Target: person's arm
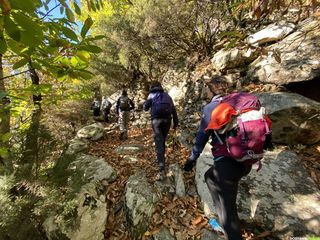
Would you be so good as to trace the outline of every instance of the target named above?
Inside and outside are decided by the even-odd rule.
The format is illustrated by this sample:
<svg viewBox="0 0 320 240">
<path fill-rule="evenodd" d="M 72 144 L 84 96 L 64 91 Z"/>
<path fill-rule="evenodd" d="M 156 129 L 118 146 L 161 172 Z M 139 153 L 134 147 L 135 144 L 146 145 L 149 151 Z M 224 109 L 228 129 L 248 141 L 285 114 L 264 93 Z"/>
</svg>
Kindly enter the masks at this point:
<svg viewBox="0 0 320 240">
<path fill-rule="evenodd" d="M 204 107 L 200 124 L 198 131 L 197 131 L 195 144 L 193 145 L 191 154 L 187 160 L 184 166 L 184 170 L 186 171 L 190 171 L 195 165 L 198 158 L 202 152 L 204 148 L 210 137 L 210 133 L 204 130 L 207 128 L 207 127 L 210 121 L 211 115 L 211 113 L 214 108 L 218 103 L 216 102 L 211 102 Z"/>
<path fill-rule="evenodd" d="M 153 92 L 152 94 L 151 92 L 148 96 L 147 100 L 145 101 L 143 105 L 143 109 L 144 111 L 148 111 L 152 105 L 152 100 L 154 96 Z"/>
<path fill-rule="evenodd" d="M 101 104 L 100 110 L 104 110 L 105 106 L 105 100 L 103 100 Z"/>
<path fill-rule="evenodd" d="M 132 110 L 136 107 L 135 106 L 134 102 L 130 99 L 129 100 L 130 110 Z"/>
<path fill-rule="evenodd" d="M 119 114 L 119 109 L 120 99 L 119 97 L 116 103 L 116 113 Z"/>
<path fill-rule="evenodd" d="M 209 139 L 210 135 L 210 134 L 205 131 L 206 128 L 210 120 L 209 118 L 209 120 L 204 116 L 203 116 L 200 123 L 200 126 L 197 132 L 196 136 L 196 140 L 192 148 L 192 152 L 189 158 L 189 160 L 194 161 L 196 161 L 202 152 L 205 146 Z"/>
<path fill-rule="evenodd" d="M 107 109 L 109 109 L 110 110 L 112 106 L 111 102 L 108 100 L 107 99 L 106 105 Z"/>
<path fill-rule="evenodd" d="M 173 119 L 173 129 L 176 129 L 178 127 L 179 123 L 179 122 L 175 106 L 173 105 L 172 115 Z"/>
</svg>

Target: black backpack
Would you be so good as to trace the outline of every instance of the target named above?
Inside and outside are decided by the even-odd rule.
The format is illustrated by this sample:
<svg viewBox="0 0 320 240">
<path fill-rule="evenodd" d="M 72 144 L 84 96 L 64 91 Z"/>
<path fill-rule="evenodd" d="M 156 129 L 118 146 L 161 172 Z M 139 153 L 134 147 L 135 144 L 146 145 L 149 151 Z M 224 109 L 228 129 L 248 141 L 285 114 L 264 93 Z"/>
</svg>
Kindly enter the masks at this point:
<svg viewBox="0 0 320 240">
<path fill-rule="evenodd" d="M 159 117 L 168 118 L 170 118 L 173 111 L 173 103 L 171 97 L 165 92 L 161 93 L 158 93 L 152 102 L 152 115 Z"/>
<path fill-rule="evenodd" d="M 128 111 L 130 109 L 130 105 L 129 98 L 126 96 L 121 96 L 119 99 L 119 107 L 121 111 Z"/>
</svg>

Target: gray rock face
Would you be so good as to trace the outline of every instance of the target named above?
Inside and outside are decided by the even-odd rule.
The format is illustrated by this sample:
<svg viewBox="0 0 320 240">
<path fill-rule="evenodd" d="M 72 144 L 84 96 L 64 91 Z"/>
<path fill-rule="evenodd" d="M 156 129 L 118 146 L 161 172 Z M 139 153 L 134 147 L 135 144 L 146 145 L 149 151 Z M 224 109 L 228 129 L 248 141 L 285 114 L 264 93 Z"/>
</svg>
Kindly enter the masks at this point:
<svg viewBox="0 0 320 240">
<path fill-rule="evenodd" d="M 262 105 L 266 107 L 266 110 L 270 117 L 273 123 L 272 128 L 273 142 L 291 145 L 296 144 L 313 144 L 320 141 L 320 103 L 314 101 L 297 94 L 281 92 L 275 93 L 262 93 L 257 95 L 260 99 Z"/>
<path fill-rule="evenodd" d="M 76 137 L 79 139 L 84 139 L 97 140 L 101 138 L 104 134 L 104 128 L 102 124 L 100 123 L 96 123 L 91 125 L 90 125 L 83 128 L 78 131 Z"/>
<path fill-rule="evenodd" d="M 111 181 L 115 179 L 116 178 L 116 174 L 113 168 L 108 164 L 106 162 L 104 158 L 98 158 L 90 155 L 80 154 L 79 154 L 74 162 L 71 163 L 69 167 L 71 170 L 79 172 L 83 172 L 83 176 L 82 177 L 88 181 L 101 182 L 105 180 L 107 181 Z"/>
<path fill-rule="evenodd" d="M 108 214 L 106 210 L 107 206 L 105 200 L 105 196 L 99 196 L 95 190 L 96 186 L 92 183 L 88 183 L 82 187 L 81 191 L 78 195 L 78 200 L 79 204 L 77 210 L 78 217 L 76 221 L 78 221 L 79 225 L 75 231 L 69 230 L 67 234 L 71 240 L 103 240 L 104 236 L 105 226 Z"/>
<path fill-rule="evenodd" d="M 277 41 L 282 39 L 294 30 L 295 26 L 295 24 L 282 22 L 283 23 L 278 23 L 272 24 L 268 26 L 262 30 L 254 34 L 250 35 L 247 39 L 248 43 L 252 45 L 260 45 L 264 43 Z"/>
<path fill-rule="evenodd" d="M 235 48 L 230 50 L 222 49 L 215 54 L 211 61 L 214 68 L 220 71 L 227 70 L 225 69 L 230 69 L 240 67 L 250 63 L 251 62 L 257 57 L 257 52 L 254 50 L 249 48 L 247 49 L 241 49 Z"/>
<path fill-rule="evenodd" d="M 82 240 L 103 240 L 104 236 L 105 226 L 108 214 L 107 207 L 103 190 L 105 185 L 107 187 L 109 181 L 113 181 L 116 176 L 115 172 L 112 167 L 107 164 L 103 158 L 99 158 L 92 156 L 83 154 L 79 154 L 74 161 L 70 163 L 68 169 L 71 173 L 68 179 L 68 188 L 75 190 L 75 197 L 69 201 L 70 204 L 74 204 L 76 215 L 71 218 L 73 219 L 66 220 L 56 215 L 53 214 L 44 221 L 43 225 L 49 240 L 61 239 Z"/>
<path fill-rule="evenodd" d="M 126 185 L 125 194 L 125 201 L 126 213 L 127 219 L 131 234 L 134 239 L 140 239 L 147 229 L 151 220 L 154 209 L 154 205 L 157 200 L 157 197 L 153 190 L 151 186 L 147 181 L 145 174 L 141 171 L 138 171 L 137 173 L 129 177 Z"/>
<path fill-rule="evenodd" d="M 184 197 L 186 194 L 185 186 L 184 181 L 183 175 L 179 165 L 177 164 L 172 164 L 169 166 L 169 170 L 172 175 L 174 179 L 175 191 L 177 196 L 180 197 Z"/>
<path fill-rule="evenodd" d="M 88 150 L 88 144 L 89 144 L 88 140 L 84 139 L 72 139 L 70 143 L 67 150 L 66 149 L 66 154 L 76 154 L 82 152 L 84 152 Z"/>
<path fill-rule="evenodd" d="M 252 219 L 258 221 L 266 228 L 275 231 L 276 235 L 281 239 L 285 239 L 285 236 L 296 236 L 299 232 L 299 236 L 316 235 L 320 235 L 320 205 L 319 198 L 320 194 L 315 184 L 309 176 L 299 159 L 294 153 L 287 151 L 278 151 L 266 153 L 263 163 L 263 167 L 258 173 L 254 170 L 240 182 L 238 201 L 238 209 L 240 218 L 247 219 Z M 205 185 L 203 173 L 209 168 L 208 164 L 212 163 L 212 157 L 208 145 L 198 160 L 196 178 L 198 191 L 204 206 L 206 216 L 210 218 L 216 213 L 210 197 L 209 192 Z"/>
<path fill-rule="evenodd" d="M 265 155 L 263 168 L 258 172 L 252 170 L 251 172 L 240 185 L 239 193 L 239 209 L 242 209 L 241 215 L 246 216 L 263 223 L 269 228 L 274 230 L 279 237 L 284 240 L 284 236 L 295 236 L 297 232 L 301 236 L 312 235 L 320 235 L 320 203 L 319 199 L 320 193 L 315 184 L 309 176 L 296 154 L 289 151 L 279 151 L 269 152 Z"/>
<path fill-rule="evenodd" d="M 213 165 L 213 157 L 211 151 L 211 147 L 208 143 L 205 147 L 203 152 L 197 161 L 196 168 L 195 180 L 197 188 L 197 191 L 201 199 L 201 201 L 205 215 L 210 219 L 210 218 L 214 218 L 216 215 L 216 211 L 209 191 L 205 182 L 204 175 L 207 170 Z"/>
<path fill-rule="evenodd" d="M 308 19 L 300 24 L 295 32 L 289 35 L 281 41 L 267 48 L 271 53 L 267 56 L 260 57 L 252 63 L 247 74 L 252 78 L 256 78 L 260 81 L 266 83 L 274 83 L 278 85 L 281 85 L 293 82 L 298 82 L 310 80 L 320 76 L 320 20 L 312 20 Z M 281 62 L 278 62 L 272 54 L 273 49 L 279 51 L 280 53 Z"/>
</svg>

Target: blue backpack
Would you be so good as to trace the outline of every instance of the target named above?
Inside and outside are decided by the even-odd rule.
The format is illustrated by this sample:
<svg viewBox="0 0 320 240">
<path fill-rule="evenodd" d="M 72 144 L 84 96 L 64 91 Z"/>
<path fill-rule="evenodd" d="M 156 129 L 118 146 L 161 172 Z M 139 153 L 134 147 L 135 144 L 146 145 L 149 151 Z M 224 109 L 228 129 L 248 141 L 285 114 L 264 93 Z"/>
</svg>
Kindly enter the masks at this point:
<svg viewBox="0 0 320 240">
<path fill-rule="evenodd" d="M 151 112 L 152 110 L 152 115 L 162 118 L 170 118 L 173 110 L 173 102 L 171 98 L 166 92 L 163 92 L 156 95 L 154 99 L 153 97 Z"/>
</svg>

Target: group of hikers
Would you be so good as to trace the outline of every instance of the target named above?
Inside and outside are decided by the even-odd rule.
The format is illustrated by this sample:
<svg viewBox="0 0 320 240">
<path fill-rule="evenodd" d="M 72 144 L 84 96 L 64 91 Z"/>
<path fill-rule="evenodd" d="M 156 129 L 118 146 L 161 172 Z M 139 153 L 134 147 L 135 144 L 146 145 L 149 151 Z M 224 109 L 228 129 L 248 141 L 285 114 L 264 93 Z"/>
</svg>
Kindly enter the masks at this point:
<svg viewBox="0 0 320 240">
<path fill-rule="evenodd" d="M 124 88 L 121 95 L 118 99 L 116 103 L 116 107 L 115 111 L 118 116 L 118 120 L 120 129 L 120 140 L 124 140 L 128 138 L 128 128 L 130 117 L 130 111 L 134 109 L 135 107 L 134 102 L 129 98 L 126 90 Z M 92 101 L 91 107 L 94 116 L 97 117 L 102 113 L 104 121 L 108 123 L 110 122 L 109 117 L 110 111 L 112 107 L 111 103 L 105 95 L 102 99 L 101 104 L 97 97 Z"/>
<path fill-rule="evenodd" d="M 195 165 L 207 142 L 211 139 L 212 152 L 213 158 L 213 165 L 206 171 L 204 178 L 211 195 L 218 217 L 218 219 L 210 222 L 215 231 L 219 232 L 224 235 L 226 239 L 237 240 L 242 239 L 239 219 L 237 211 L 236 201 L 238 190 L 239 181 L 250 172 L 253 164 L 258 163 L 258 171 L 261 167 L 260 161 L 263 156 L 263 149 L 272 147 L 271 138 L 271 122 L 265 113 L 257 97 L 248 93 L 234 93 L 228 94 L 228 84 L 222 76 L 213 76 L 210 82 L 206 83 L 206 93 L 209 103 L 204 106 L 199 128 L 196 134 L 196 139 L 189 156 L 184 163 L 183 170 L 187 172 L 192 170 Z M 143 105 L 143 110 L 147 111 L 151 109 L 151 122 L 159 171 L 157 178 L 158 182 L 164 180 L 166 177 L 165 142 L 173 121 L 173 129 L 177 129 L 179 125 L 177 112 L 172 99 L 163 89 L 160 82 L 155 81 L 151 83 L 150 92 L 147 99 Z M 131 99 L 129 99 L 125 90 L 117 102 L 116 110 L 119 115 L 121 138 L 127 138 L 127 124 L 129 120 L 129 111 L 135 108 Z"/>
</svg>

